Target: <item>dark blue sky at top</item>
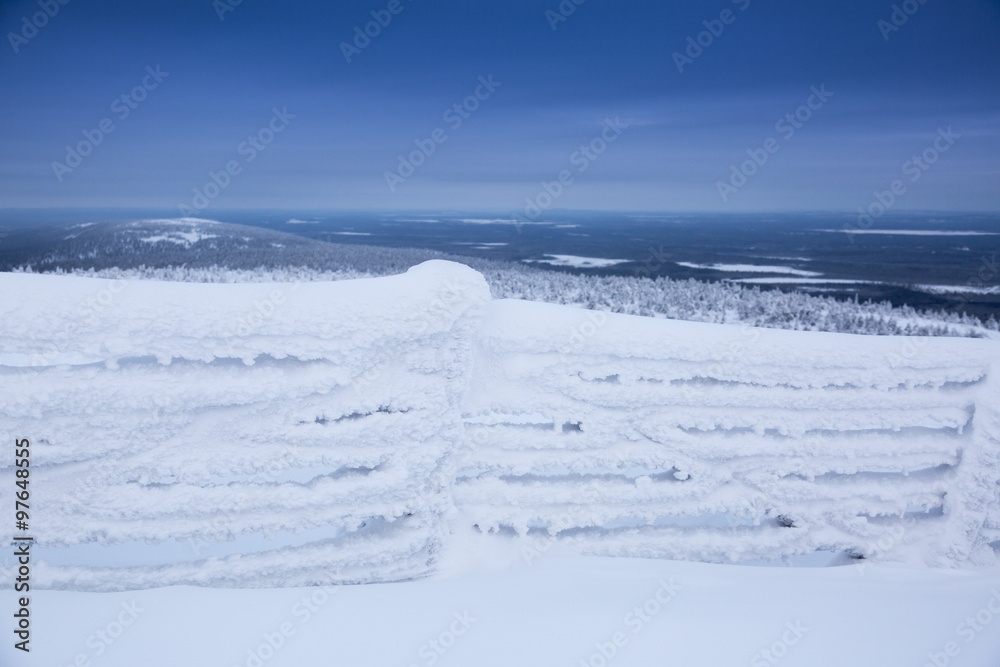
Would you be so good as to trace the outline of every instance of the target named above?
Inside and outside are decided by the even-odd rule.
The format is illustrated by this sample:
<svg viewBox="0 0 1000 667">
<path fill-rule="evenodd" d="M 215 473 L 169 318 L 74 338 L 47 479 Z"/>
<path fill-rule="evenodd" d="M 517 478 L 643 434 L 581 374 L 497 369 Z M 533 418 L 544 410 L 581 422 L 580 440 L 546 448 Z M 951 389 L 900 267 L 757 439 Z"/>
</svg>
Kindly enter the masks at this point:
<svg viewBox="0 0 1000 667">
<path fill-rule="evenodd" d="M 558 11 L 558 0 L 492 2 L 401 0 L 402 11 L 348 64 L 340 47 L 389 0 L 318 2 L 245 0 L 220 20 L 212 0 L 132 1 L 71 0 L 15 53 L 8 33 L 21 33 L 23 18 L 40 11 L 37 1 L 11 2 L 0 2 L 0 90 L 0 207 L 116 206 L 173 207 L 188 203 L 231 160 L 241 168 L 202 211 L 209 218 L 213 208 L 431 209 L 517 211 L 566 169 L 574 178 L 553 201 L 553 208 L 665 211 L 857 210 L 898 178 L 907 186 L 894 208 L 1000 211 L 1000 2 L 983 0 L 928 0 L 886 41 L 877 22 L 890 19 L 893 3 L 875 0 L 658 2 L 587 0 L 553 30 L 545 11 Z M 736 18 L 680 73 L 672 57 L 727 8 Z M 448 138 L 391 192 L 385 175 L 439 127 Z M 772 136 L 780 148 L 724 201 L 717 185 Z M 775 122 L 807 101 L 812 86 L 824 86 L 834 94 L 789 138 L 776 131 Z M 60 181 L 53 167 L 106 117 L 115 129 Z M 141 83 L 149 65 L 170 74 L 123 120 L 112 109 L 113 100 Z M 491 75 L 501 85 L 456 129 L 442 115 L 476 90 L 478 77 Z M 250 163 L 238 145 L 268 125 L 274 107 L 296 116 Z M 915 182 L 903 172 L 909 159 L 933 146 L 939 130 L 950 128 L 959 136 Z M 581 173 L 578 148 L 600 136 L 605 119 L 618 117 L 629 126 Z"/>
</svg>

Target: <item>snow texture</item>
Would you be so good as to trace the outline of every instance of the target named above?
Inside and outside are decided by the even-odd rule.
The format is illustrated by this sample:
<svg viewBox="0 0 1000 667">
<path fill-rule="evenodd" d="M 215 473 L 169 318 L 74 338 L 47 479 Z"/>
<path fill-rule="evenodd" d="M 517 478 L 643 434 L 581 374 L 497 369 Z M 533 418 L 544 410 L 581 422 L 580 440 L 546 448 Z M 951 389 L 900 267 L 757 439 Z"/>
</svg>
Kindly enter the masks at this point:
<svg viewBox="0 0 1000 667">
<path fill-rule="evenodd" d="M 6 304 L 0 324 L 0 369 L 5 376 L 0 412 L 7 431 L 32 440 L 32 529 L 39 558 L 32 575 L 42 588 L 117 590 L 165 585 L 278 586 L 399 581 L 446 570 L 449 542 L 473 526 L 485 536 L 522 542 L 526 558 L 550 541 L 585 555 L 660 557 L 716 562 L 742 562 L 830 550 L 873 559 L 952 567 L 995 564 L 1000 531 L 1000 456 L 995 367 L 1000 349 L 993 340 L 876 337 L 770 330 L 645 318 L 514 300 L 492 300 L 482 275 L 459 264 L 432 260 L 398 276 L 342 282 L 278 284 L 189 284 L 22 274 L 0 274 Z M 127 556 L 177 539 L 192 546 L 189 554 L 157 562 Z M 2 494 L 14 488 L 13 467 L 6 460 L 0 474 Z M 96 543 L 109 554 L 100 566 L 83 556 Z M 235 547 L 224 555 L 210 547 L 228 541 Z"/>
</svg>

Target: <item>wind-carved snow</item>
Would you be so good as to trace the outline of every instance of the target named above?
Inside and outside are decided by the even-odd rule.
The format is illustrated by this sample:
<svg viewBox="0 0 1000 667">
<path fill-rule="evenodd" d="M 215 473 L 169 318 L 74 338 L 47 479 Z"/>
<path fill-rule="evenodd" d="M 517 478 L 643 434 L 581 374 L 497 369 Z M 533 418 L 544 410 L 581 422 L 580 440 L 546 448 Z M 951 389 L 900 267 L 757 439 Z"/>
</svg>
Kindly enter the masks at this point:
<svg viewBox="0 0 1000 667">
<path fill-rule="evenodd" d="M 833 552 L 942 566 L 996 563 L 1000 528 L 996 341 L 873 337 L 754 329 L 618 315 L 517 300 L 491 300 L 483 277 L 462 265 L 433 261 L 388 278 L 301 284 L 202 284 L 107 280 L 32 274 L 4 274 L 5 317 L 0 319 L 0 370 L 5 374 L 0 411 L 7 430 L 32 441 L 33 527 L 38 557 L 32 580 L 40 587 L 103 590 L 171 585 L 274 586 L 392 581 L 421 577 L 448 567 L 447 551 L 469 530 L 533 553 L 541 542 L 581 553 L 742 562 Z M 5 462 L 0 482 L 13 489 L 13 468 Z"/>
<path fill-rule="evenodd" d="M 634 260 L 622 259 L 612 259 L 585 257 L 570 255 L 546 254 L 546 259 L 528 259 L 523 261 L 529 263 L 533 263 L 546 264 L 554 266 L 581 268 L 601 268 L 631 262 Z"/>
<path fill-rule="evenodd" d="M 738 273 L 764 273 L 783 274 L 806 277 L 817 277 L 823 275 L 821 272 L 808 271 L 785 266 L 769 265 L 735 264 L 726 264 L 722 263 L 710 264 L 701 264 L 686 262 L 676 262 L 677 265 L 688 268 Z"/>
</svg>

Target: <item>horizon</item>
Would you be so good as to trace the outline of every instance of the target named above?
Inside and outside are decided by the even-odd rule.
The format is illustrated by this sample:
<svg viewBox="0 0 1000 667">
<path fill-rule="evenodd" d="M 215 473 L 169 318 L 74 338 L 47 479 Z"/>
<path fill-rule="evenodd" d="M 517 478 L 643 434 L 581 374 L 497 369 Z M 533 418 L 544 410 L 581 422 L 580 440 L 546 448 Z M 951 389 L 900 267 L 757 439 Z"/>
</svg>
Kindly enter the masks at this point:
<svg viewBox="0 0 1000 667">
<path fill-rule="evenodd" d="M 298 227 L 304 229 L 349 221 L 365 225 L 389 222 L 427 224 L 468 222 L 470 227 L 508 227 L 519 234 L 524 225 L 548 225 L 571 221 L 609 227 L 629 223 L 678 224 L 688 222 L 725 225 L 745 223 L 790 224 L 798 218 L 837 225 L 845 231 L 916 228 L 959 226 L 991 231 L 1000 218 L 1000 211 L 890 210 L 876 216 L 858 211 L 831 210 L 769 211 L 662 211 L 578 209 L 551 209 L 532 219 L 517 211 L 488 209 L 388 209 L 384 210 L 301 208 L 230 208 L 196 212 L 192 215 L 182 215 L 170 208 L 142 207 L 25 207 L 20 208 L 0 208 L 0 229 L 12 230 L 24 227 L 101 222 L 124 222 L 150 220 L 200 220 L 208 222 L 256 226 L 284 225 L 293 234 Z M 490 224 L 471 222 L 474 217 L 478 221 L 490 220 Z M 422 218 L 408 220 L 407 215 Z"/>
</svg>

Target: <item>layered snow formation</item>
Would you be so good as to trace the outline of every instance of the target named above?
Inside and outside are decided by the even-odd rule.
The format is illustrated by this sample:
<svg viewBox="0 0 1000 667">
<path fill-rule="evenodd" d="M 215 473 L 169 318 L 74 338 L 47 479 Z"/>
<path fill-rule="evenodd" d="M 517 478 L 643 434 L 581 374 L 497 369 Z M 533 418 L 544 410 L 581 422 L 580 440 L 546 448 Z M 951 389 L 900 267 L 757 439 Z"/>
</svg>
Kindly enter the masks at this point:
<svg viewBox="0 0 1000 667">
<path fill-rule="evenodd" d="M 5 377 L 0 412 L 7 433 L 32 440 L 32 533 L 36 540 L 35 584 L 46 588 L 113 590 L 167 585 L 278 586 L 396 581 L 421 577 L 448 566 L 447 554 L 470 530 L 520 549 L 527 559 L 557 545 L 585 554 L 742 562 L 832 550 L 870 559 L 952 566 L 996 565 L 1000 534 L 1000 428 L 996 372 L 1000 343 L 990 340 L 876 337 L 754 329 L 610 314 L 551 304 L 491 299 L 483 276 L 463 265 L 433 260 L 395 277 L 295 284 L 192 284 L 1 273 L 0 368 Z M 14 490 L 12 460 L 0 461 L 1 494 Z"/>
<path fill-rule="evenodd" d="M 135 543 L 181 540 L 194 546 L 173 563 L 114 567 L 60 565 L 34 568 L 39 585 L 92 591 L 183 583 L 218 585 L 281 585 L 398 580 L 426 575 L 442 547 L 450 504 L 439 468 L 462 434 L 459 409 L 475 334 L 490 292 L 480 274 L 460 265 L 431 261 L 399 276 L 371 280 L 291 285 L 214 285 L 144 282 L 120 283 L 50 276 L 5 274 L 1 278 L 6 313 L 0 322 L 4 387 L 0 408 L 6 432 L 32 441 L 32 530 L 41 559 L 66 561 L 59 552 L 95 542 L 108 546 L 105 561 Z M 259 549 L 222 558 L 197 556 L 204 544 L 256 534 L 276 537 L 308 530 L 319 539 L 281 549 Z M 11 461 L 4 460 L 3 493 L 15 488 Z"/>
<path fill-rule="evenodd" d="M 588 554 L 743 562 L 831 550 L 861 557 L 949 565 L 997 562 L 994 546 L 1000 546 L 1000 431 L 996 369 L 1000 349 L 995 341 L 893 338 L 757 329 L 611 315 L 524 301 L 492 302 L 480 331 L 473 385 L 465 404 L 466 448 L 453 493 L 456 505 L 481 529 L 538 536 L 527 547 L 542 550 L 563 541 Z"/>
</svg>

